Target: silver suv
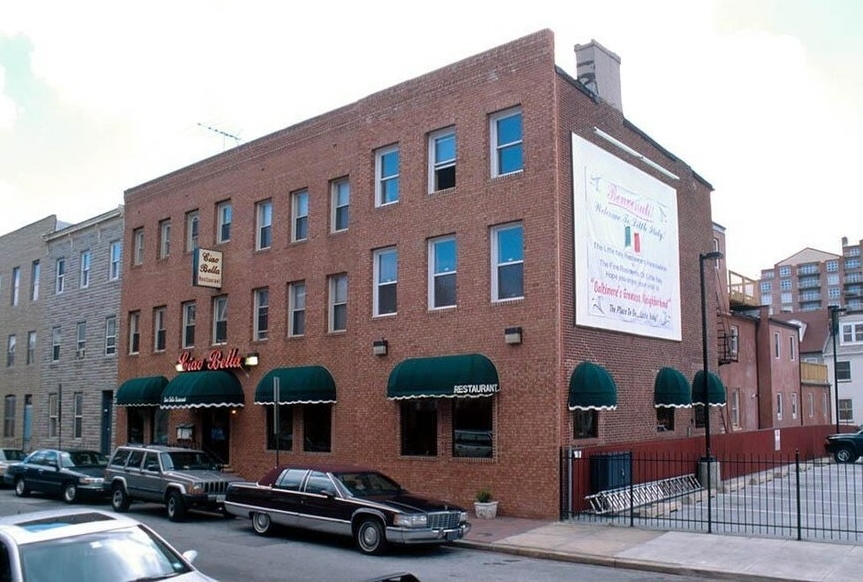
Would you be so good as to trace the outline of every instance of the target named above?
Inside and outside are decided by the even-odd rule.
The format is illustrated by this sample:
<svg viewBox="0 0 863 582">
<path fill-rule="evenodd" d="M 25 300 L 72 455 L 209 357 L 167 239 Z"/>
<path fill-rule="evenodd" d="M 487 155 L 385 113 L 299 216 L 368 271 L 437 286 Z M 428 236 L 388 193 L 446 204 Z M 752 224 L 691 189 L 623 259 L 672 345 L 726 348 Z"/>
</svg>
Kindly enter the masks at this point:
<svg viewBox="0 0 863 582">
<path fill-rule="evenodd" d="M 229 483 L 244 481 L 239 476 L 224 472 L 204 451 L 156 445 L 127 445 L 118 447 L 112 456 L 105 471 L 105 483 L 110 492 L 113 509 L 118 512 L 126 512 L 133 501 L 165 503 L 170 521 L 182 521 L 191 507 L 222 512 L 225 492 Z"/>
</svg>

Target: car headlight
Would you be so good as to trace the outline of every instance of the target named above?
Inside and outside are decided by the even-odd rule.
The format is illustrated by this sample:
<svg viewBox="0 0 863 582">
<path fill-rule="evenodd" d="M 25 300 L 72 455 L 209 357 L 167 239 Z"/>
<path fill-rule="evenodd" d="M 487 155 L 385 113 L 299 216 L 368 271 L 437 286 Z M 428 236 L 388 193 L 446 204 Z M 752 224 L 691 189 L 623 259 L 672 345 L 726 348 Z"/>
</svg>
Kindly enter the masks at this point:
<svg viewBox="0 0 863 582">
<path fill-rule="evenodd" d="M 205 491 L 202 483 L 193 483 L 190 488 L 190 493 L 196 495 L 203 494 Z"/>
<path fill-rule="evenodd" d="M 103 483 L 104 479 L 99 477 L 83 477 L 83 476 L 78 479 L 79 484 L 85 484 L 83 485 L 94 484 L 99 484 Z"/>
<path fill-rule="evenodd" d="M 395 516 L 394 522 L 396 526 L 407 527 L 427 527 L 428 521 L 428 516 L 425 514 L 400 514 Z"/>
<path fill-rule="evenodd" d="M 466 522 L 468 518 L 468 514 L 467 511 L 461 511 L 459 514 L 459 522 Z"/>
</svg>

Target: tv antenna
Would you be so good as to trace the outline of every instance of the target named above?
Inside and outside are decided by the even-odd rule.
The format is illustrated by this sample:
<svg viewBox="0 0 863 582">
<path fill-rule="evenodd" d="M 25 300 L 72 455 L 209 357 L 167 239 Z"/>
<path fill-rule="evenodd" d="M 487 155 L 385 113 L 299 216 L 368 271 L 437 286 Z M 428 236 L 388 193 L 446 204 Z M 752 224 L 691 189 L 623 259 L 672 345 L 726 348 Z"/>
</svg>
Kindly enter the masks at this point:
<svg viewBox="0 0 863 582">
<path fill-rule="evenodd" d="M 223 137 L 223 150 L 226 149 L 225 144 L 225 138 L 234 140 L 235 145 L 240 145 L 241 139 L 237 136 L 227 132 L 210 126 L 199 122 L 198 121 L 197 125 L 203 128 L 218 134 Z"/>
</svg>

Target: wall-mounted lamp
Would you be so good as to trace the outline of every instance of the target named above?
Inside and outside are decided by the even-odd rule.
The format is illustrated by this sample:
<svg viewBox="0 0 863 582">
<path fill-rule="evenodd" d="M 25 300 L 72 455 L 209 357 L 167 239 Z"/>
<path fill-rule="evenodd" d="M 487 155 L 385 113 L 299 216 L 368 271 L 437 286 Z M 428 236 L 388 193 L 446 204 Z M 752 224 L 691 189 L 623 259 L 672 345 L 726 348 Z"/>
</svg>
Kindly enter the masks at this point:
<svg viewBox="0 0 863 582">
<path fill-rule="evenodd" d="M 384 339 L 373 341 L 373 354 L 377 356 L 383 356 L 387 355 L 388 351 L 388 341 Z"/>
<path fill-rule="evenodd" d="M 251 353 L 247 354 L 244 360 L 244 365 L 248 367 L 253 367 L 259 365 L 259 355 L 256 351 L 255 353 Z"/>
<path fill-rule="evenodd" d="M 505 344 L 516 345 L 522 343 L 522 327 L 509 327 L 505 329 Z"/>
<path fill-rule="evenodd" d="M 177 440 L 192 440 L 194 431 L 194 424 L 190 423 L 182 423 L 184 424 L 179 424 L 176 428 Z"/>
<path fill-rule="evenodd" d="M 175 366 L 175 370 L 178 372 L 183 372 L 183 366 L 181 363 L 177 363 Z"/>
</svg>

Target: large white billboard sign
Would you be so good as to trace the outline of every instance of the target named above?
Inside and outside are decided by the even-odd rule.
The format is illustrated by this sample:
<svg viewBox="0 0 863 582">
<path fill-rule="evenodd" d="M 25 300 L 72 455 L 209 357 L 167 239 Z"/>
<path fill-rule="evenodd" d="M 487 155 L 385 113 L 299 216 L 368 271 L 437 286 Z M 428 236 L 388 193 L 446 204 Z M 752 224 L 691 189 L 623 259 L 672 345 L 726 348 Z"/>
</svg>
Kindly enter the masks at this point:
<svg viewBox="0 0 863 582">
<path fill-rule="evenodd" d="M 575 324 L 679 341 L 681 336 L 678 222 L 676 190 L 579 136 L 572 134 L 573 167 L 575 283 Z"/>
</svg>

